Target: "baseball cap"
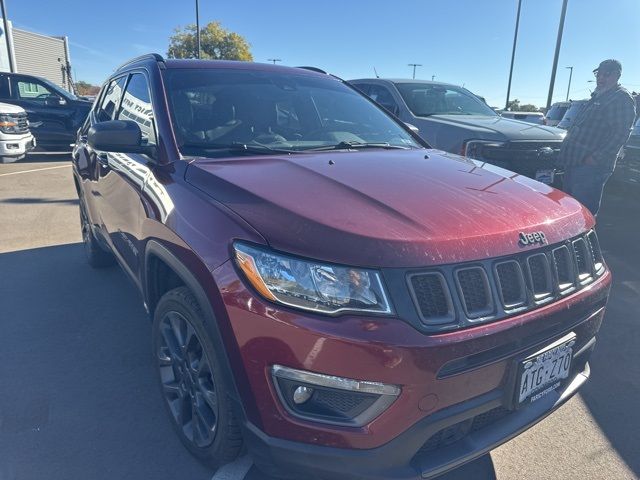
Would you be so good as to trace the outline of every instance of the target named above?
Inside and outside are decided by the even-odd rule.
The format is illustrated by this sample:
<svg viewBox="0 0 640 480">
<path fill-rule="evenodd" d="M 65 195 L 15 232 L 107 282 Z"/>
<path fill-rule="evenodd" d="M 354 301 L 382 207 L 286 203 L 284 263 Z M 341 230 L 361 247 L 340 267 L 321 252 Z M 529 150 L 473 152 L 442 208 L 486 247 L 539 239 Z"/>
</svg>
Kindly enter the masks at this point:
<svg viewBox="0 0 640 480">
<path fill-rule="evenodd" d="M 620 73 L 622 72 L 622 67 L 621 63 L 617 60 L 613 59 L 607 59 L 602 61 L 597 68 L 592 71 L 595 72 L 599 71 L 606 72 L 611 72 L 616 71 Z"/>
</svg>

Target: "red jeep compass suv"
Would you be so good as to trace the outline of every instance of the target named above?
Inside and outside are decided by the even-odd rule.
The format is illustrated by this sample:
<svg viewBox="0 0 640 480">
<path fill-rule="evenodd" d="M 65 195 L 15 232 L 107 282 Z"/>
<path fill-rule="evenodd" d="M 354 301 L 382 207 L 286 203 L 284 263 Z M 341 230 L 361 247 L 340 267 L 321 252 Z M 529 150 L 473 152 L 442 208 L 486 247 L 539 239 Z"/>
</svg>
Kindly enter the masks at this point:
<svg viewBox="0 0 640 480">
<path fill-rule="evenodd" d="M 215 466 L 232 460 L 245 446 L 261 469 L 288 478 L 414 479 L 434 476 L 475 458 L 527 429 L 571 397 L 590 375 L 588 362 L 604 312 L 612 278 L 599 249 L 592 216 L 577 201 L 557 190 L 511 172 L 429 148 L 403 124 L 341 80 L 315 69 L 220 61 L 166 60 L 149 54 L 124 64 L 109 78 L 78 136 L 73 162 L 86 255 L 93 267 L 118 262 L 135 283 L 153 320 L 153 348 L 162 398 L 179 437 L 192 453 Z"/>
</svg>

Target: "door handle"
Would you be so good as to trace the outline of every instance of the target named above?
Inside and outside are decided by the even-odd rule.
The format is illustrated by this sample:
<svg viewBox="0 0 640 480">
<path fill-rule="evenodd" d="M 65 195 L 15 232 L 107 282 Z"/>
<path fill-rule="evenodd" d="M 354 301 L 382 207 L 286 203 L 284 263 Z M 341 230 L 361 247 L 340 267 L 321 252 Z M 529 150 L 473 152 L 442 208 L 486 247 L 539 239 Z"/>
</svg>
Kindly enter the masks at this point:
<svg viewBox="0 0 640 480">
<path fill-rule="evenodd" d="M 97 159 L 101 166 L 105 167 L 109 167 L 108 154 L 103 152 L 99 153 L 97 153 Z"/>
</svg>

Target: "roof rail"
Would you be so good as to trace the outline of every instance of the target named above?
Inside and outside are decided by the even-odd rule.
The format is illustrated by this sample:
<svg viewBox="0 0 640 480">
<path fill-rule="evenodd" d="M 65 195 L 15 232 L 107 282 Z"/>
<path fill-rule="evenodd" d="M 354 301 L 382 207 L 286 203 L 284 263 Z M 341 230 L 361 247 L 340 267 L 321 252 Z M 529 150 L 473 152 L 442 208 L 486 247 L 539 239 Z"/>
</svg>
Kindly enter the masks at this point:
<svg viewBox="0 0 640 480">
<path fill-rule="evenodd" d="M 299 66 L 295 68 L 299 68 L 308 70 L 323 74 L 327 74 L 327 72 L 319 68 L 311 66 Z"/>
<path fill-rule="evenodd" d="M 121 69 L 128 65 L 139 62 L 140 61 L 153 59 L 157 62 L 165 62 L 164 58 L 159 54 L 155 53 L 148 53 L 150 54 L 145 54 L 134 58 L 129 60 L 118 67 L 116 71 Z"/>
</svg>

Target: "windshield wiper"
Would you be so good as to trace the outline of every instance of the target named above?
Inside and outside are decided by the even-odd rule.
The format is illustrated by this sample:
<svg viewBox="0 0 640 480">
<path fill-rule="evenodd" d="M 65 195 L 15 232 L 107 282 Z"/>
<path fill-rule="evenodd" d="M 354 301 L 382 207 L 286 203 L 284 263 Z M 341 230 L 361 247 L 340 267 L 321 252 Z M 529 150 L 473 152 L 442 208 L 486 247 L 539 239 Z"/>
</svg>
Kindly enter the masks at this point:
<svg viewBox="0 0 640 480">
<path fill-rule="evenodd" d="M 393 145 L 386 142 L 382 142 L 378 143 L 371 142 L 363 143 L 365 142 L 346 141 L 342 141 L 337 144 L 305 149 L 302 151 L 324 151 L 328 150 L 357 149 L 375 148 L 392 149 L 398 149 L 407 150 L 411 148 L 407 146 Z"/>
<path fill-rule="evenodd" d="M 249 144 L 237 142 L 229 144 L 191 143 L 182 144 L 182 147 L 197 149 L 208 152 L 215 151 L 225 151 L 237 152 L 269 154 L 280 154 L 287 153 L 285 154 L 299 153 L 298 151 L 285 149 L 273 148 L 266 145 L 258 144 Z"/>
</svg>

